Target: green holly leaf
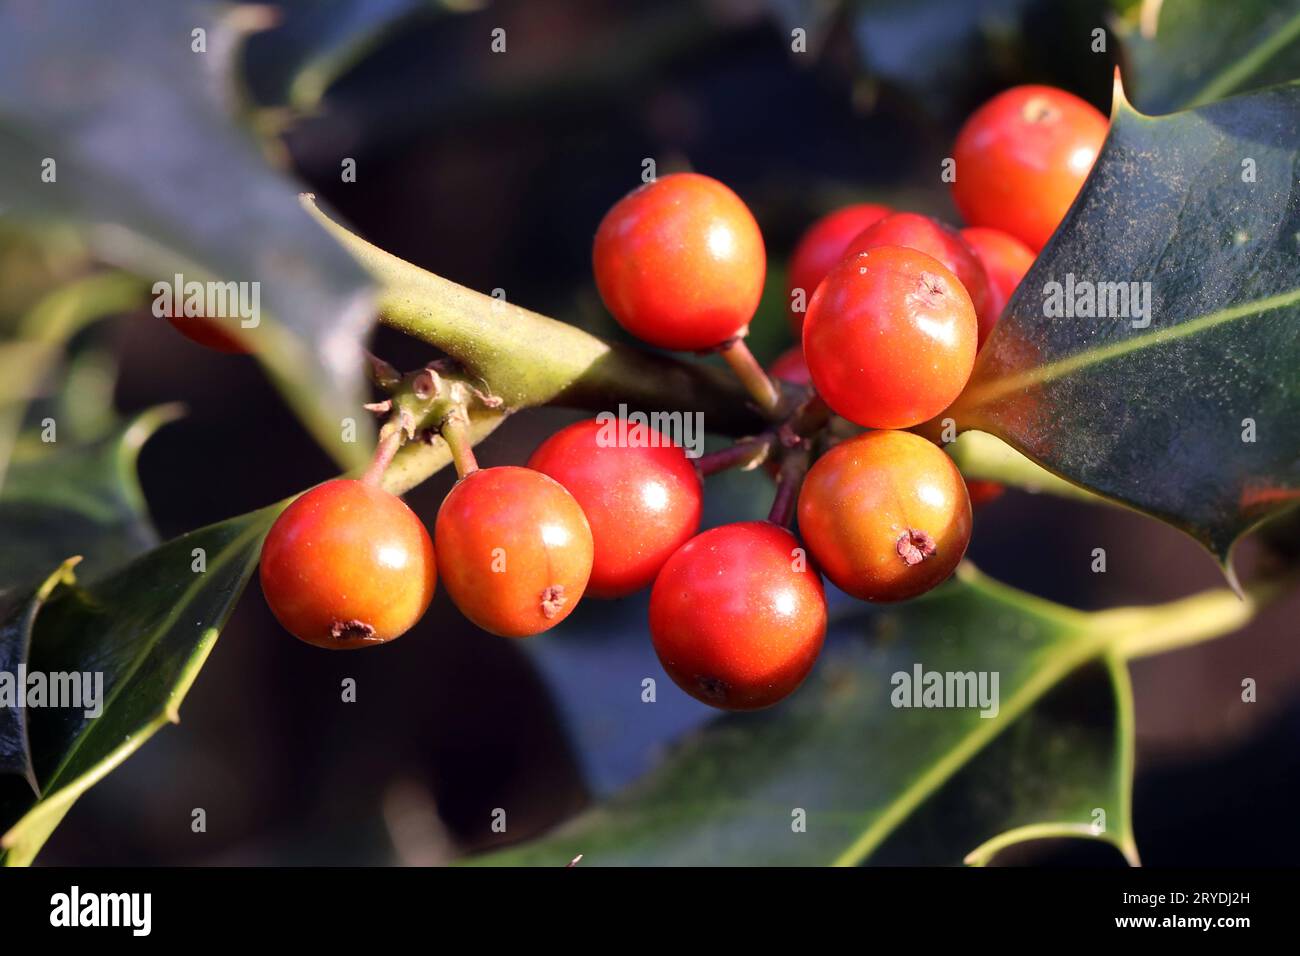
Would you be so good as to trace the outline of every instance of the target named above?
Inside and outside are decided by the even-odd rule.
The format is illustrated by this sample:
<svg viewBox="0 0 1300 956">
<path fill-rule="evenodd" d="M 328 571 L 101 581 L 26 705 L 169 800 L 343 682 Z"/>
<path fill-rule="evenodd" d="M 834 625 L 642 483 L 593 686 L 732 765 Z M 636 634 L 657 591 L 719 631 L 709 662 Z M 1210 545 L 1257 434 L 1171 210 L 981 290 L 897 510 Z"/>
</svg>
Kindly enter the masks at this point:
<svg viewBox="0 0 1300 956">
<path fill-rule="evenodd" d="M 40 576 L 74 554 L 84 558 L 78 573 L 89 579 L 157 544 L 134 468 L 142 446 L 159 427 L 180 415 L 178 406 L 163 406 L 145 412 L 120 425 L 109 437 L 82 445 L 54 440 L 42 454 L 14 461 L 0 495 L 0 586 L 32 583 L 32 575 Z"/>
<path fill-rule="evenodd" d="M 1028 274 L 978 359 L 970 384 L 949 413 L 960 428 L 992 433 L 1049 470 L 1097 494 L 1144 511 L 1187 532 L 1225 563 L 1239 535 L 1300 499 L 1300 334 L 1300 284 L 1296 267 L 1300 232 L 1300 194 L 1293 189 L 1300 134 L 1300 86 L 1292 84 L 1164 117 L 1146 117 L 1130 108 L 1118 87 L 1111 132 L 1096 165 L 1065 221 Z"/>
<path fill-rule="evenodd" d="M 234 11 L 219 20 L 213 8 L 153 0 L 127 17 L 110 5 L 53 0 L 37 5 L 0 8 L 0 204 L 14 217 L 43 224 L 55 219 L 79 224 L 100 258 L 125 265 L 150 283 L 197 282 L 242 283 L 250 313 L 257 294 L 258 324 L 239 331 L 320 442 L 345 465 L 362 465 L 371 422 L 356 413 L 364 398 L 361 345 L 372 318 L 371 288 L 361 269 L 308 219 L 296 198 L 303 187 L 268 164 L 258 143 L 236 123 L 232 56 L 242 38 Z M 351 417 L 362 432 L 355 442 L 342 442 L 340 422 Z"/>
<path fill-rule="evenodd" d="M 113 573 L 85 587 L 61 586 L 35 616 L 28 670 L 49 674 L 80 673 L 102 681 L 98 715 L 87 716 L 85 709 L 45 707 L 29 711 L 31 759 L 41 796 L 15 820 L 0 821 L 8 827 L 0 841 L 5 865 L 28 864 L 78 797 L 135 751 L 162 726 L 178 720 L 179 707 L 257 564 L 261 542 L 281 507 L 277 505 L 184 535 L 148 552 Z"/>
<path fill-rule="evenodd" d="M 25 708 L 15 706 L 6 697 L 18 690 L 17 679 L 28 659 L 32 629 L 38 612 L 57 586 L 73 582 L 72 568 L 78 563 L 76 558 L 67 561 L 35 588 L 0 590 L 0 821 L 7 809 L 28 803 L 39 790 L 31 757 Z"/>
<path fill-rule="evenodd" d="M 1051 834 L 1104 840 L 1134 856 L 1131 828 L 1132 721 L 1127 679 L 1107 655 L 1126 637 L 1151 624 L 1146 616 L 1107 618 L 1068 610 L 987 580 L 966 566 L 957 581 L 923 599 L 871 617 L 872 626 L 838 645 L 805 686 L 777 708 L 719 718 L 685 741 L 655 771 L 625 791 L 540 840 L 472 860 L 488 864 L 563 865 L 581 853 L 583 865 L 675 864 L 854 865 L 868 862 L 905 823 L 919 842 L 908 850 L 927 862 L 978 862 L 1008 843 Z M 903 674 L 912 679 L 918 667 L 925 673 L 984 673 L 988 691 L 997 674 L 997 709 L 904 707 Z"/>
<path fill-rule="evenodd" d="M 1147 3 L 1129 13 L 1117 26 L 1127 50 L 1131 67 L 1128 77 L 1137 94 L 1134 99 L 1143 109 L 1157 114 L 1204 104 L 1238 93 L 1285 82 L 1300 76 L 1300 3 L 1295 0 L 1235 0 L 1231 4 L 1215 0 L 1170 0 L 1164 3 Z"/>
</svg>

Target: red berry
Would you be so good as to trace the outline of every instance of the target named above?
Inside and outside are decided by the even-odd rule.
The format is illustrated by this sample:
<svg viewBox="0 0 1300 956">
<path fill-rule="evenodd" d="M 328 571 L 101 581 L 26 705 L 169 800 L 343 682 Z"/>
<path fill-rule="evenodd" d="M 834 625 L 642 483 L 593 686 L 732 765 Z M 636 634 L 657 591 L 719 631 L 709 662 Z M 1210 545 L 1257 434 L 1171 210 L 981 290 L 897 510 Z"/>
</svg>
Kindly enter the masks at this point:
<svg viewBox="0 0 1300 956">
<path fill-rule="evenodd" d="M 774 378 L 801 386 L 808 386 L 812 385 L 811 376 L 801 346 L 795 346 L 782 353 L 771 365 L 769 371 Z"/>
<path fill-rule="evenodd" d="M 936 259 L 958 278 L 970 297 L 979 322 L 984 323 L 990 311 L 990 299 L 987 276 L 977 255 L 956 230 L 932 218 L 913 213 L 895 213 L 880 220 L 851 241 L 846 250 L 846 255 L 852 255 L 879 246 L 898 246 L 914 249 Z M 994 314 L 986 320 L 991 324 L 998 317 Z"/>
<path fill-rule="evenodd" d="M 812 466 L 803 484 L 798 502 L 798 523 L 801 535 L 821 569 L 838 587 L 854 597 L 871 601 L 898 601 L 921 594 L 947 578 L 961 560 L 971 535 L 971 508 L 962 477 L 949 457 L 933 444 L 908 432 L 872 431 L 836 445 Z"/>
<path fill-rule="evenodd" d="M 816 389 L 834 411 L 857 424 L 873 428 L 907 428 L 936 416 L 956 398 L 970 377 L 976 351 L 977 323 L 971 300 L 957 278 L 934 258 L 912 249 L 883 246 L 845 258 L 828 274 L 811 301 L 803 335 L 804 354 Z"/>
<path fill-rule="evenodd" d="M 558 483 L 537 471 L 512 465 L 475 471 L 460 480 L 448 494 L 438 513 L 434 536 L 440 572 L 446 590 L 461 612 L 482 629 L 506 637 L 525 637 L 550 629 L 570 614 L 584 592 L 592 568 L 593 542 L 588 522 L 576 500 Z"/>
<path fill-rule="evenodd" d="M 980 227 L 961 229 L 961 235 L 976 253 L 984 266 L 989 282 L 991 305 L 985 316 L 980 316 L 979 346 L 982 347 L 1015 290 L 1035 260 L 1034 252 L 1016 238 L 999 230 Z"/>
<path fill-rule="evenodd" d="M 702 506 L 702 488 L 698 473 L 681 448 L 659 432 L 641 423 L 622 423 L 613 418 L 576 422 L 548 438 L 533 454 L 527 466 L 556 480 L 577 500 L 589 523 L 595 551 L 587 593 L 603 598 L 624 596 L 649 585 L 669 556 L 698 530 Z"/>
<path fill-rule="evenodd" d="M 166 316 L 167 320 L 174 328 L 191 341 L 216 351 L 228 354 L 250 354 L 250 351 L 239 337 L 227 328 L 232 324 L 238 324 L 238 320 L 233 318 L 212 318 L 205 316 L 194 316 L 178 315 L 173 313 Z"/>
<path fill-rule="evenodd" d="M 330 649 L 354 649 L 393 640 L 411 628 L 423 615 L 435 593 L 436 571 L 433 547 L 423 523 L 398 497 L 356 480 L 335 479 L 305 492 L 285 509 L 269 531 L 261 553 L 260 577 L 264 595 L 274 615 L 287 630 L 306 643 Z"/>
<path fill-rule="evenodd" d="M 997 482 L 986 480 L 966 480 L 966 486 L 972 508 L 978 508 L 991 502 L 1002 496 L 1005 491 L 1005 486 Z"/>
<path fill-rule="evenodd" d="M 627 331 L 652 345 L 677 350 L 707 350 L 743 332 L 757 309 L 764 283 L 766 264 L 764 243 L 756 221 L 742 200 L 725 185 L 709 177 L 693 173 L 671 174 L 634 190 L 613 206 L 600 224 L 594 241 L 593 262 L 597 286 L 608 309 Z"/>
<path fill-rule="evenodd" d="M 1098 110 L 1074 95 L 1053 87 L 1031 85 L 1012 88 L 995 96 L 972 114 L 959 132 L 954 149 L 956 180 L 952 183 L 953 200 L 969 225 L 1000 229 L 1022 240 L 1034 251 L 1041 250 L 1063 218 L 1088 175 L 1108 133 L 1108 121 Z"/>
<path fill-rule="evenodd" d="M 675 552 L 660 572 L 651 594 L 650 626 L 655 649 L 667 673 L 685 692 L 715 707 L 748 711 L 773 704 L 794 691 L 810 671 L 823 644 L 827 618 L 823 586 L 817 572 L 808 566 L 806 556 L 792 533 L 771 523 L 755 521 L 722 526 L 701 533 Z"/>
<path fill-rule="evenodd" d="M 868 227 L 891 212 L 887 206 L 868 203 L 847 206 L 833 211 L 816 220 L 801 237 L 790 260 L 787 282 L 787 299 L 791 324 L 796 334 L 801 332 L 807 303 L 826 274 L 844 255 L 850 241 Z M 802 290 L 802 307 L 795 309 L 795 290 Z"/>
</svg>

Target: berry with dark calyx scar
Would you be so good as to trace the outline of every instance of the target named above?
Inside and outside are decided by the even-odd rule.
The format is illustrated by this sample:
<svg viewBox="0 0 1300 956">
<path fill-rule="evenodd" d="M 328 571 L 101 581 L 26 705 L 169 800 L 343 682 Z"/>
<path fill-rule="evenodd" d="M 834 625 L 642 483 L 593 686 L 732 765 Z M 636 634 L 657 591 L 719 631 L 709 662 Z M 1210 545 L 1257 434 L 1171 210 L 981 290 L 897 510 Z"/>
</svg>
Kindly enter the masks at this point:
<svg viewBox="0 0 1300 956">
<path fill-rule="evenodd" d="M 843 259 L 825 279 L 811 301 L 803 333 L 803 351 L 816 390 L 833 411 L 855 423 L 869 428 L 907 428 L 924 422 L 946 409 L 967 384 L 974 363 L 978 331 L 974 308 L 961 282 L 937 260 L 916 250 L 883 245 Z"/>
<path fill-rule="evenodd" d="M 992 98 L 970 116 L 958 134 L 953 153 L 956 177 L 951 186 L 954 201 L 968 225 L 998 229 L 1017 237 L 1036 252 L 1041 250 L 1062 220 L 1090 172 L 1108 133 L 1108 119 L 1090 104 L 1068 92 L 1048 86 L 1027 85 L 1011 88 Z"/>
<path fill-rule="evenodd" d="M 702 506 L 702 484 L 695 467 L 680 446 L 642 422 L 621 422 L 613 417 L 576 422 L 551 436 L 532 454 L 527 466 L 558 481 L 578 501 L 590 525 L 595 550 L 587 593 L 600 598 L 620 597 L 650 585 L 666 559 L 698 530 Z"/>
<path fill-rule="evenodd" d="M 598 227 L 593 249 L 593 267 L 598 288 L 607 308 L 626 330 L 651 345 L 669 349 L 704 351 L 744 334 L 761 298 L 766 269 L 765 246 L 758 225 L 744 202 L 722 182 L 699 174 L 681 173 L 664 176 L 631 192 L 611 208 Z"/>
<path fill-rule="evenodd" d="M 848 594 L 866 601 L 891 602 L 916 597 L 940 583 L 952 573 L 965 553 L 972 532 L 971 507 L 963 480 L 952 460 L 935 445 L 909 432 L 871 431 L 838 444 L 816 462 L 806 476 L 798 501 L 798 529 L 816 562 L 829 579 Z"/>
<path fill-rule="evenodd" d="M 869 203 L 862 203 L 843 207 L 826 214 L 814 222 L 801 237 L 790 259 L 787 282 L 787 300 L 791 324 L 796 334 L 801 331 L 807 304 L 823 278 L 844 255 L 850 241 L 871 225 L 891 212 L 890 207 Z M 802 307 L 795 307 L 801 299 Z"/>
<path fill-rule="evenodd" d="M 848 244 L 845 255 L 852 255 L 879 246 L 899 246 L 920 251 L 936 259 L 958 278 L 969 295 L 980 324 L 996 322 L 996 314 L 990 315 L 992 304 L 985 270 L 978 256 L 957 230 L 932 218 L 914 213 L 900 212 L 885 217 L 866 229 Z"/>
<path fill-rule="evenodd" d="M 312 645 L 331 649 L 353 649 L 385 643 L 405 633 L 423 616 L 435 592 L 436 568 L 432 543 L 422 522 L 399 498 L 359 480 L 335 479 L 307 491 L 290 504 L 274 522 L 261 551 L 260 578 L 265 598 L 276 618 L 291 634 Z"/>
<path fill-rule="evenodd" d="M 435 523 L 434 541 L 444 588 L 462 613 L 479 627 L 500 636 L 525 637 L 548 630 L 568 617 L 585 591 L 592 568 L 593 540 L 588 522 L 576 500 L 558 482 L 539 472 L 514 465 L 474 470 L 458 481 L 444 500 Z"/>
<path fill-rule="evenodd" d="M 1032 250 L 1019 240 L 1003 231 L 981 227 L 969 227 L 960 231 L 961 235 L 974 250 L 984 266 L 989 282 L 992 305 L 985 316 L 980 316 L 979 346 L 983 345 L 1016 289 L 1036 258 Z"/>
<path fill-rule="evenodd" d="M 753 521 L 715 527 L 693 538 L 672 555 L 657 577 L 650 599 L 650 627 L 655 650 L 666 672 L 685 692 L 717 708 L 749 711 L 768 706 L 791 694 L 808 675 L 823 645 L 827 619 L 823 584 L 793 534 L 770 522 Z"/>
</svg>

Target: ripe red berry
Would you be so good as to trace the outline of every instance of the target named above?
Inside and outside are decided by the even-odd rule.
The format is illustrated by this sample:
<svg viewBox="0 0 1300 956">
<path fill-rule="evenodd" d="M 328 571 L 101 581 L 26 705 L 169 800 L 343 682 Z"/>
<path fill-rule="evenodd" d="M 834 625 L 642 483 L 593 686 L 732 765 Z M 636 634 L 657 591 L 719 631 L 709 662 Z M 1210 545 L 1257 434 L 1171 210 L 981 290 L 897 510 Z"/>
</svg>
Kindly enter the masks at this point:
<svg viewBox="0 0 1300 956">
<path fill-rule="evenodd" d="M 235 318 L 212 318 L 205 316 L 187 316 L 183 314 L 178 315 L 174 313 L 166 314 L 166 319 L 174 328 L 191 341 L 216 351 L 228 354 L 250 354 L 250 351 L 239 337 L 227 329 L 230 325 L 239 323 Z"/>
<path fill-rule="evenodd" d="M 811 375 L 804 357 L 802 347 L 797 345 L 782 353 L 771 365 L 769 371 L 774 378 L 801 386 L 808 386 L 812 384 Z"/>
<path fill-rule="evenodd" d="M 969 498 L 973 509 L 978 508 L 991 502 L 1002 496 L 1006 488 L 1000 483 L 988 480 L 967 480 L 966 485 Z"/>
<path fill-rule="evenodd" d="M 708 350 L 744 331 L 757 308 L 764 284 L 766 261 L 763 240 L 753 215 L 737 195 L 716 179 L 693 173 L 667 175 L 628 194 L 611 208 L 600 224 L 594 242 L 593 263 L 596 282 L 607 308 L 627 331 L 652 345 L 677 350 Z"/>
<path fill-rule="evenodd" d="M 976 353 L 977 323 L 971 300 L 959 280 L 934 258 L 915 250 L 883 245 L 842 260 L 823 281 L 810 305 L 803 335 L 804 354 L 817 391 L 835 412 L 860 425 L 873 428 L 907 428 L 929 419 L 946 409 L 968 382 Z"/>
<path fill-rule="evenodd" d="M 818 460 L 810 470 L 800 491 L 797 525 L 814 559 L 829 579 L 848 594 L 868 601 L 899 601 L 923 593 L 950 576 L 965 552 L 971 533 L 971 508 L 961 474 L 948 456 L 927 440 L 907 432 L 871 431 L 837 445 Z"/>
<path fill-rule="evenodd" d="M 329 649 L 352 649 L 386 642 L 403 634 L 421 618 L 435 593 L 436 571 L 433 547 L 423 523 L 399 498 L 356 480 L 336 479 L 309 490 L 288 506 L 275 521 L 263 545 L 260 566 L 261 587 L 272 612 L 285 628 L 304 642 Z"/>
<path fill-rule="evenodd" d="M 815 221 L 802 235 L 790 259 L 787 282 L 787 299 L 791 324 L 796 334 L 801 332 L 807 303 L 826 274 L 844 255 L 850 241 L 868 227 L 891 212 L 887 206 L 868 203 L 847 206 L 833 211 Z M 796 290 L 802 290 L 802 306 L 796 309 Z"/>
<path fill-rule="evenodd" d="M 999 230 L 980 227 L 961 229 L 961 235 L 976 253 L 984 266 L 989 282 L 991 305 L 985 316 L 980 316 L 979 346 L 982 347 L 1015 290 L 1035 260 L 1034 252 L 1016 238 Z"/>
<path fill-rule="evenodd" d="M 671 556 L 656 579 L 650 602 L 650 625 L 654 647 L 666 672 L 687 693 L 718 708 L 748 710 L 769 706 L 793 692 L 809 673 L 823 644 L 827 618 L 823 586 L 792 533 L 769 522 L 753 521 L 722 526 L 700 533 Z"/>
<path fill-rule="evenodd" d="M 460 480 L 450 491 L 437 514 L 434 537 L 440 572 L 447 592 L 463 614 L 481 628 L 503 637 L 525 637 L 550 629 L 570 614 L 585 591 L 592 567 L 593 541 L 588 522 L 577 502 L 559 483 L 539 472 L 513 465 L 476 470 Z"/>
<path fill-rule="evenodd" d="M 1004 90 L 970 115 L 958 135 L 954 149 L 956 179 L 952 185 L 953 200 L 969 225 L 1000 229 L 1022 240 L 1035 252 L 1042 249 L 1063 218 L 1088 175 L 1108 133 L 1108 121 L 1098 110 L 1074 95 L 1053 87 L 1030 85 Z"/>
<path fill-rule="evenodd" d="M 600 598 L 622 597 L 649 585 L 669 556 L 698 530 L 702 507 L 701 479 L 681 447 L 644 423 L 622 423 L 613 418 L 580 421 L 550 436 L 533 454 L 527 466 L 556 480 L 576 499 L 590 524 L 594 553 L 587 593 Z"/>
<path fill-rule="evenodd" d="M 970 297 L 978 320 L 982 325 L 991 309 L 987 277 L 978 256 L 955 229 L 927 216 L 906 212 L 891 214 L 869 227 L 851 241 L 846 248 L 846 255 L 852 255 L 879 246 L 899 246 L 920 251 L 936 259 L 958 278 Z M 987 320 L 990 324 L 996 320 L 996 314 Z"/>
</svg>

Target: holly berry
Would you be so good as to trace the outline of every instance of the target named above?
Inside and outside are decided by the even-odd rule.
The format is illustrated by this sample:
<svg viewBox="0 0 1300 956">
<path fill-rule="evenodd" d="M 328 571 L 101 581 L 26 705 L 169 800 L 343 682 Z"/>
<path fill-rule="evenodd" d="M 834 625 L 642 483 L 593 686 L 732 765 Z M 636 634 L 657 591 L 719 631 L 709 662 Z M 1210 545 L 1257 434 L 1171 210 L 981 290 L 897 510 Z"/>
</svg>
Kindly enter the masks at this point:
<svg viewBox="0 0 1300 956">
<path fill-rule="evenodd" d="M 593 419 L 572 424 L 548 438 L 533 454 L 527 466 L 556 480 L 577 500 L 589 523 L 595 551 L 587 590 L 592 596 L 606 598 L 624 596 L 649 585 L 669 556 L 698 530 L 702 507 L 701 479 L 682 449 L 647 424 Z"/>
<path fill-rule="evenodd" d="M 815 221 L 801 237 L 790 260 L 788 275 L 787 295 L 790 322 L 796 334 L 801 332 L 807 303 L 824 277 L 844 255 L 850 241 L 875 222 L 890 214 L 890 207 L 869 203 L 848 206 L 832 211 Z M 802 304 L 796 309 L 796 290 L 802 290 Z"/>
<path fill-rule="evenodd" d="M 660 571 L 651 594 L 650 625 L 654 647 L 666 672 L 685 692 L 715 707 L 748 711 L 773 704 L 793 692 L 810 672 L 823 643 L 827 619 L 823 585 L 817 572 L 809 567 L 805 554 L 790 531 L 768 522 L 753 521 L 722 526 L 701 533 L 677 550 Z"/>
<path fill-rule="evenodd" d="M 988 480 L 976 479 L 966 481 L 967 492 L 973 509 L 979 508 L 999 498 L 1005 492 L 1005 488 L 1001 483 Z"/>
<path fill-rule="evenodd" d="M 742 200 L 725 185 L 709 177 L 692 173 L 671 174 L 634 190 L 614 205 L 601 222 L 595 238 L 593 256 L 595 279 L 606 306 L 626 331 L 655 346 L 681 350 L 707 350 L 743 333 L 757 308 L 764 283 L 766 261 L 763 240 L 756 221 Z"/>
<path fill-rule="evenodd" d="M 503 637 L 526 637 L 555 626 L 572 612 L 585 590 L 592 568 L 594 539 L 581 507 L 558 482 L 539 472 L 516 466 L 503 466 L 471 471 L 452 488 L 438 512 L 434 535 L 440 574 L 447 592 L 463 614 L 481 628 Z"/>
<path fill-rule="evenodd" d="M 958 396 L 970 376 L 976 351 L 977 323 L 971 299 L 958 279 L 934 258 L 912 249 L 884 245 L 844 258 L 825 279 L 811 301 L 803 333 L 803 351 L 816 389 L 835 412 L 862 426 L 874 428 L 907 428 L 927 420 L 944 410 Z"/>
<path fill-rule="evenodd" d="M 212 318 L 200 315 L 196 316 L 178 315 L 173 313 L 166 315 L 167 321 L 178 331 L 187 338 L 196 343 L 216 351 L 228 354 L 251 354 L 249 350 L 237 335 L 228 330 L 228 326 L 238 320 L 229 318 Z"/>
<path fill-rule="evenodd" d="M 986 314 L 979 317 L 980 321 L 979 347 L 982 347 L 1015 290 L 1035 260 L 1034 252 L 1016 238 L 999 230 L 980 227 L 961 229 L 961 235 L 976 253 L 984 267 L 989 281 L 991 304 Z"/>
<path fill-rule="evenodd" d="M 986 318 L 992 310 L 987 277 L 983 266 L 975 252 L 955 229 L 927 216 L 903 212 L 886 216 L 851 240 L 846 249 L 845 255 L 852 255 L 879 246 L 898 246 L 914 249 L 935 258 L 957 277 L 970 297 L 975 309 L 977 320 L 982 324 L 996 322 L 997 315 Z"/>
<path fill-rule="evenodd" d="M 283 511 L 270 529 L 261 552 L 260 575 L 263 592 L 274 615 L 290 633 L 309 644 L 331 649 L 352 649 L 383 643 L 404 634 L 423 616 L 435 592 L 436 572 L 433 546 L 422 522 L 400 499 L 380 489 L 356 480 L 338 479 L 321 484 L 300 496 Z"/>
<path fill-rule="evenodd" d="M 864 600 L 881 602 L 900 601 L 921 594 L 950 576 L 964 554 L 971 534 L 971 507 L 961 475 L 949 457 L 931 443 L 909 432 L 871 431 L 835 446 L 815 463 L 806 476 L 798 501 L 798 525 L 802 536 L 815 560 L 829 579 L 848 594 Z"/>
<path fill-rule="evenodd" d="M 783 353 L 770 365 L 769 372 L 772 377 L 799 386 L 808 386 L 812 385 L 811 374 L 804 358 L 802 346 L 794 346 Z"/>
<path fill-rule="evenodd" d="M 1035 253 L 1044 246 L 1068 210 L 1087 177 L 1108 133 L 1108 120 L 1087 102 L 1065 91 L 1047 86 L 1029 85 L 1009 89 L 992 98 L 970 116 L 958 134 L 954 150 L 956 178 L 952 185 L 953 200 L 969 225 L 1001 229 L 1026 243 Z"/>
</svg>

